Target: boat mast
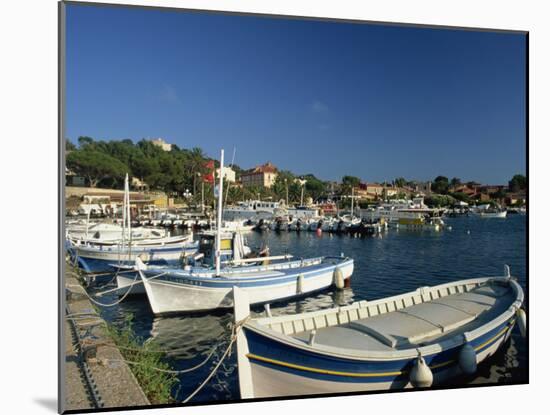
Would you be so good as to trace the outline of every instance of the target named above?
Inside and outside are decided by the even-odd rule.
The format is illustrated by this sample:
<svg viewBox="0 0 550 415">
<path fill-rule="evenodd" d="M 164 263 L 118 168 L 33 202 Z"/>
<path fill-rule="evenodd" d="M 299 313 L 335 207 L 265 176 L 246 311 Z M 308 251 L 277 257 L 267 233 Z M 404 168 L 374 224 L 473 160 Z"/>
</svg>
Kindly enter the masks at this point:
<svg viewBox="0 0 550 415">
<path fill-rule="evenodd" d="M 221 248 L 221 231 L 222 211 L 223 189 L 223 175 L 224 153 L 224 149 L 221 150 L 220 163 L 219 188 L 218 189 L 218 205 L 216 233 L 216 250 L 215 254 L 216 266 L 216 276 L 220 276 Z"/>
<path fill-rule="evenodd" d="M 127 227 L 126 227 L 128 231 L 128 255 L 129 257 L 128 259 L 130 262 L 131 258 L 131 226 L 130 205 L 129 185 L 129 181 L 128 174 L 126 174 L 125 181 L 125 191 L 126 209 Z"/>
<path fill-rule="evenodd" d="M 126 174 L 125 179 L 124 193 L 123 197 L 122 214 L 122 236 L 121 240 L 123 248 L 125 244 L 126 234 L 126 186 L 128 178 L 128 174 Z"/>
<path fill-rule="evenodd" d="M 351 216 L 353 220 L 354 214 L 354 188 L 352 184 L 351 195 Z"/>
<path fill-rule="evenodd" d="M 88 241 L 89 223 L 91 211 L 91 208 L 89 208 L 87 213 L 86 226 L 85 240 Z"/>
</svg>

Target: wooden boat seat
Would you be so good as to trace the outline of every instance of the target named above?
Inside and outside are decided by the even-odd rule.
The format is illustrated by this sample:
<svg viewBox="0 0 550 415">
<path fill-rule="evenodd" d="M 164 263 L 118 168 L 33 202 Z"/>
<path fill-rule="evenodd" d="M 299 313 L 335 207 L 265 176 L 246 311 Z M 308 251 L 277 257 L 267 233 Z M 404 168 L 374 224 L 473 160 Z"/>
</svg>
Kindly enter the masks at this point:
<svg viewBox="0 0 550 415">
<path fill-rule="evenodd" d="M 317 329 L 316 342 L 331 346 L 364 349 L 379 349 L 390 348 L 394 349 L 413 346 L 423 342 L 439 338 L 472 322 L 482 314 L 498 308 L 498 303 L 508 303 L 500 299 L 512 293 L 508 288 L 496 286 L 483 286 L 475 288 L 470 291 L 439 298 L 397 310 L 362 319 L 357 319 L 344 324 L 339 324 Z M 309 330 L 298 333 L 293 337 L 307 341 Z"/>
</svg>

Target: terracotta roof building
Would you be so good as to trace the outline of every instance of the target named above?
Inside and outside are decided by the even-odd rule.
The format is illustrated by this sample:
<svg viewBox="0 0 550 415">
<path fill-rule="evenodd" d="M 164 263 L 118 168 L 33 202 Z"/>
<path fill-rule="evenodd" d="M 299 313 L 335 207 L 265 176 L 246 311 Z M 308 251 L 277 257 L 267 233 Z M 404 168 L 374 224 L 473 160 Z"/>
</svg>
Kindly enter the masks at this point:
<svg viewBox="0 0 550 415">
<path fill-rule="evenodd" d="M 241 181 L 243 186 L 246 187 L 257 186 L 269 188 L 273 185 L 277 176 L 277 169 L 272 163 L 268 162 L 266 164 L 255 167 L 255 168 L 241 174 Z"/>
</svg>

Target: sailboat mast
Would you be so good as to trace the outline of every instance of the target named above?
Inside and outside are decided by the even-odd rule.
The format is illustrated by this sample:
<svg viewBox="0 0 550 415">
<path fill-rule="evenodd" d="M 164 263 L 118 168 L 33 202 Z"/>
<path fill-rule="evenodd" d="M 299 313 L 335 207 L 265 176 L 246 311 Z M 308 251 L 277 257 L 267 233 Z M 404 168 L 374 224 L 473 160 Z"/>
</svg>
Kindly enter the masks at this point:
<svg viewBox="0 0 550 415">
<path fill-rule="evenodd" d="M 122 214 L 122 236 L 121 240 L 122 244 L 122 247 L 124 247 L 126 238 L 126 184 L 128 179 L 128 175 L 126 173 L 125 180 L 124 193 L 123 197 Z"/>
<path fill-rule="evenodd" d="M 220 276 L 221 250 L 221 239 L 222 217 L 222 211 L 223 189 L 223 173 L 224 155 L 224 149 L 221 150 L 220 163 L 219 188 L 218 189 L 218 209 L 217 213 L 216 234 L 216 276 Z"/>
<path fill-rule="evenodd" d="M 131 225 L 130 204 L 129 185 L 129 181 L 128 174 L 126 174 L 125 183 L 125 187 L 126 209 L 127 209 L 126 213 L 127 219 L 128 241 L 128 260 L 131 261 Z"/>
<path fill-rule="evenodd" d="M 351 197 L 351 214 L 353 220 L 354 212 L 354 188 L 352 184 Z"/>
</svg>

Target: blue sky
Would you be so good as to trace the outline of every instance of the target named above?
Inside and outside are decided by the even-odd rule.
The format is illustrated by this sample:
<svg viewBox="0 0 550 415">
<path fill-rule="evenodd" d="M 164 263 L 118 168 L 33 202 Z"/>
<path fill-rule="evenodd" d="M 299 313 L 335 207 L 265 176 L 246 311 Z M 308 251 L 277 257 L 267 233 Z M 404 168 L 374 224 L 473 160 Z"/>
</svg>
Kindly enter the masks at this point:
<svg viewBox="0 0 550 415">
<path fill-rule="evenodd" d="M 160 137 L 183 148 L 202 147 L 209 156 L 217 157 L 222 146 L 230 158 L 236 146 L 235 162 L 245 169 L 266 161 L 299 174 L 312 173 L 325 180 L 338 180 L 347 173 L 369 181 L 391 180 L 399 176 L 426 181 L 440 174 L 488 183 L 506 183 L 515 173 L 525 173 L 525 36 L 518 34 L 432 29 L 183 12 L 165 10 L 71 5 L 67 6 L 67 136 L 75 142 L 81 134 L 104 140 Z"/>
</svg>

